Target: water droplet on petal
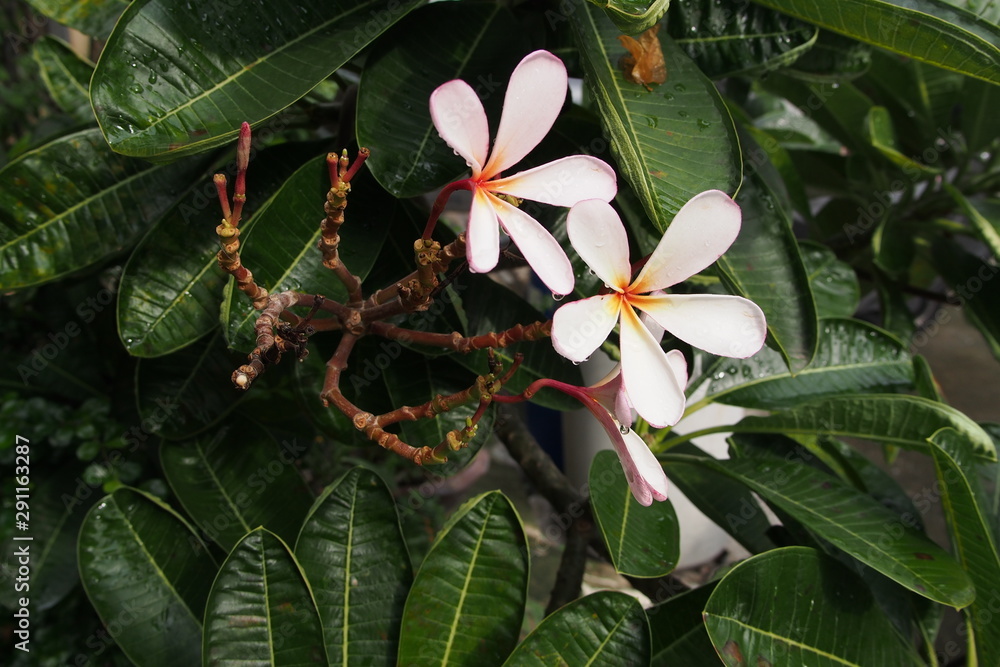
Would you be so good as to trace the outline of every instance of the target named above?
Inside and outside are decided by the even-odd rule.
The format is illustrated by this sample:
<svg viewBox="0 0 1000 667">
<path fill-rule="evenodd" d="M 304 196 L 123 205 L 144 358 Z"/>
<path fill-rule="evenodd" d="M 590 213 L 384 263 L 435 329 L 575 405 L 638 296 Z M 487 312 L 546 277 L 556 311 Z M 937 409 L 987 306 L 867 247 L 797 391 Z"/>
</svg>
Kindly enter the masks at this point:
<svg viewBox="0 0 1000 667">
<path fill-rule="evenodd" d="M 623 424 L 621 425 L 620 426 L 620 431 L 622 435 L 627 435 L 630 431 L 629 427 Z"/>
<path fill-rule="evenodd" d="M 558 294 L 557 294 L 553 292 L 552 294 L 552 298 L 556 301 L 560 301 L 564 299 L 566 295 Z"/>
</svg>

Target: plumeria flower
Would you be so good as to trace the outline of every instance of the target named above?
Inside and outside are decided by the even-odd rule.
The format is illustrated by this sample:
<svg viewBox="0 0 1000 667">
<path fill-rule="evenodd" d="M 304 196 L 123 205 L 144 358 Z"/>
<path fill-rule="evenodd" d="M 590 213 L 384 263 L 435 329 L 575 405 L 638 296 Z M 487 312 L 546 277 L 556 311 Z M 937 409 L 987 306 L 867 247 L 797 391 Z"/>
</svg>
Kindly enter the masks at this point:
<svg viewBox="0 0 1000 667">
<path fill-rule="evenodd" d="M 567 157 L 506 177 L 500 175 L 528 154 L 549 131 L 562 108 L 568 88 L 567 72 L 562 62 L 548 51 L 536 51 L 525 57 L 511 75 L 493 148 L 489 152 L 489 132 L 487 116 L 476 92 L 464 81 L 454 80 L 441 85 L 430 96 L 430 109 L 433 122 L 439 134 L 472 168 L 472 177 L 447 186 L 446 190 L 467 189 L 474 193 L 466 238 L 469 267 L 476 272 L 488 272 L 496 266 L 499 256 L 499 224 L 517 245 L 529 265 L 555 295 L 569 294 L 574 286 L 574 275 L 570 262 L 560 245 L 540 223 L 515 205 L 521 198 L 567 208 L 585 199 L 611 200 L 617 192 L 616 176 L 610 166 L 597 158 L 580 155 Z"/>
<path fill-rule="evenodd" d="M 651 329 L 642 323 L 636 309 L 650 318 L 654 324 L 695 347 L 717 355 L 741 358 L 751 356 L 761 348 L 767 332 L 764 313 L 750 300 L 730 295 L 696 294 L 670 294 L 659 292 L 683 281 L 715 262 L 734 241 L 741 227 L 741 210 L 724 192 L 713 190 L 696 195 L 682 207 L 634 281 L 631 277 L 627 235 L 618 215 L 606 202 L 591 200 L 579 203 L 568 213 L 567 228 L 570 241 L 580 256 L 605 283 L 611 292 L 563 305 L 555 312 L 551 334 L 553 345 L 560 354 L 576 362 L 584 361 L 602 344 L 617 323 L 620 327 L 621 374 L 624 391 L 637 412 L 654 427 L 672 426 L 682 417 L 685 403 L 683 385 Z"/>
</svg>

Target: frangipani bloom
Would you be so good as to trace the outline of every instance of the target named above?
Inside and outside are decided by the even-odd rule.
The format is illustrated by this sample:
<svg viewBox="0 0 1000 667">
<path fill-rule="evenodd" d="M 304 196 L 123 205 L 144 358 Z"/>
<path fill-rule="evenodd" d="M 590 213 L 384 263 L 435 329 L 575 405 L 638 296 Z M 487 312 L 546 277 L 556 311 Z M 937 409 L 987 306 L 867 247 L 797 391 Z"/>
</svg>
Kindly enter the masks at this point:
<svg viewBox="0 0 1000 667">
<path fill-rule="evenodd" d="M 627 235 L 620 219 L 608 203 L 594 200 L 582 202 L 571 209 L 567 222 L 568 238 L 581 257 L 606 284 L 611 292 L 563 305 L 554 315 L 551 335 L 554 347 L 562 355 L 576 362 L 586 360 L 616 326 L 620 323 L 621 375 L 626 395 L 640 416 L 658 428 L 675 424 L 682 416 L 685 402 L 682 384 L 656 338 L 641 321 L 636 309 L 681 340 L 716 355 L 745 358 L 759 351 L 767 334 L 763 312 L 750 300 L 730 295 L 649 293 L 669 288 L 693 276 L 717 260 L 733 242 L 741 229 L 741 210 L 724 192 L 713 190 L 696 195 L 682 207 L 635 280 L 631 280 Z"/>
<path fill-rule="evenodd" d="M 500 175 L 525 157 L 549 131 L 562 108 L 568 88 L 566 68 L 558 58 L 546 51 L 536 51 L 525 57 L 514 70 L 507 89 L 501 118 L 491 153 L 487 116 L 476 92 L 464 81 L 454 80 L 441 85 L 430 96 L 430 109 L 433 122 L 439 134 L 472 168 L 472 177 L 451 186 L 471 189 L 473 196 L 466 239 L 469 267 L 476 272 L 488 272 L 496 266 L 499 256 L 499 224 L 515 242 L 530 266 L 552 292 L 561 295 L 572 292 L 575 276 L 566 254 L 549 232 L 535 219 L 511 203 L 511 198 L 530 200 L 558 206 L 571 206 L 587 198 L 611 201 L 617 190 L 615 172 L 602 160 L 582 155 L 567 157 L 506 177 Z"/>
</svg>

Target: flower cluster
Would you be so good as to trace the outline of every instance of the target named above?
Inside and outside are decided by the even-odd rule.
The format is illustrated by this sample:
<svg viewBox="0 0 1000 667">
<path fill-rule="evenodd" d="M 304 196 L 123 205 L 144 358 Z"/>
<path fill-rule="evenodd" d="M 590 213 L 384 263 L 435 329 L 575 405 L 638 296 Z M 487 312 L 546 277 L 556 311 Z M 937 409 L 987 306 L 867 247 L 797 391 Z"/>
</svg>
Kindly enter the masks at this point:
<svg viewBox="0 0 1000 667">
<path fill-rule="evenodd" d="M 601 294 L 562 305 L 553 316 L 551 339 L 556 352 L 577 363 L 586 360 L 618 326 L 622 362 L 612 374 L 593 387 L 576 387 L 548 379 L 544 383 L 579 399 L 607 430 L 624 468 L 634 497 L 643 505 L 666 498 L 667 482 L 661 466 L 643 441 L 631 428 L 633 410 L 654 427 L 674 426 L 684 413 L 687 370 L 683 355 L 677 351 L 665 352 L 659 342 L 664 330 L 691 345 L 717 355 L 742 358 L 755 354 L 763 345 L 767 329 L 763 313 L 754 303 L 742 297 L 710 294 L 669 294 L 666 290 L 706 269 L 730 247 L 741 229 L 741 211 L 727 194 L 714 189 L 694 196 L 680 210 L 634 280 L 626 230 L 609 202 L 617 192 L 615 174 L 605 162 L 589 156 L 571 156 L 504 178 L 500 174 L 526 156 L 551 128 L 566 97 L 567 73 L 560 60 L 546 51 L 537 51 L 524 58 L 512 74 L 496 138 L 490 153 L 487 117 L 475 91 L 460 79 L 441 85 L 431 96 L 431 115 L 439 134 L 471 166 L 472 176 L 448 187 L 473 191 L 467 234 L 469 268 L 482 273 L 496 267 L 499 251 L 499 225 L 509 234 L 537 275 L 557 295 L 569 294 L 574 288 L 573 268 L 557 241 L 538 222 L 514 204 L 521 198 L 570 208 L 566 227 L 572 247 L 606 285 Z"/>
</svg>

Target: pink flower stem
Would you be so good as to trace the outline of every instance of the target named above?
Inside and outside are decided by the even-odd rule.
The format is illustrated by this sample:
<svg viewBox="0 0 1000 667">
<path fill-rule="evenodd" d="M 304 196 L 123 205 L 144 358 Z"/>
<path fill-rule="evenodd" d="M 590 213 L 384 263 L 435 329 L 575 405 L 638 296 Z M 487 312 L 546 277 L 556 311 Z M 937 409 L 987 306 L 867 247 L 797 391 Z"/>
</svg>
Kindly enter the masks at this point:
<svg viewBox="0 0 1000 667">
<path fill-rule="evenodd" d="M 436 198 L 432 206 L 427 223 L 423 232 L 422 239 L 426 240 L 430 239 L 437 221 L 444 209 L 449 198 L 454 191 L 459 190 L 474 190 L 475 185 L 471 178 L 456 181 L 445 186 L 440 192 Z"/>
</svg>

